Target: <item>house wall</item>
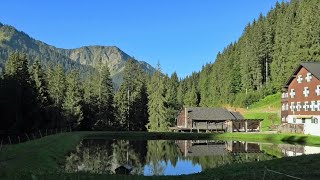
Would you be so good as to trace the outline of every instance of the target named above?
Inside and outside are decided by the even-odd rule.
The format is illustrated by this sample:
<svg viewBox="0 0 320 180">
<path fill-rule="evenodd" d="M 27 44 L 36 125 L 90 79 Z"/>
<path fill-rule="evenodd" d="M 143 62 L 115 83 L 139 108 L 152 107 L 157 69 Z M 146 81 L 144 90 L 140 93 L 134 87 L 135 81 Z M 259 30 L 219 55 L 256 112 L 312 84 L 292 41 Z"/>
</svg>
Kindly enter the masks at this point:
<svg viewBox="0 0 320 180">
<path fill-rule="evenodd" d="M 320 135 L 320 122 L 316 123 L 311 123 L 311 118 L 316 118 L 316 121 L 320 121 L 320 81 L 303 67 L 302 67 L 296 75 L 289 85 L 287 91 L 282 92 L 281 103 L 282 103 L 281 110 L 281 114 L 282 122 L 285 122 L 295 124 L 304 124 L 305 134 Z M 301 116 L 310 116 L 310 118 L 305 120 L 305 123 L 302 123 Z"/>
<path fill-rule="evenodd" d="M 302 118 L 296 115 L 289 115 L 288 118 L 288 123 L 293 124 L 304 124 L 304 130 L 304 134 L 307 134 L 320 136 L 320 115 L 314 116 L 311 117 L 319 120 L 316 120 L 312 121 L 311 118 L 306 118 L 304 123 L 303 122 Z"/>
<path fill-rule="evenodd" d="M 290 84 L 287 91 L 288 95 L 288 104 L 284 104 L 285 102 L 284 100 L 282 106 L 287 106 L 288 108 L 288 115 L 319 115 L 320 109 L 320 93 L 317 94 L 316 91 L 318 87 L 316 86 L 320 86 L 320 82 L 315 76 L 311 75 L 311 79 L 309 83 L 306 79 L 309 72 L 303 67 L 302 67 Z M 305 88 L 308 88 L 309 94 L 308 92 L 307 96 L 304 94 Z M 308 106 L 308 108 L 304 108 L 304 106 L 306 102 Z M 291 91 L 295 92 L 293 96 L 291 96 Z M 302 78 L 302 80 L 299 84 L 298 79 Z M 312 101 L 314 101 L 314 104 L 312 104 Z"/>
<path fill-rule="evenodd" d="M 180 113 L 177 118 L 177 127 L 185 127 L 185 107 Z"/>
</svg>

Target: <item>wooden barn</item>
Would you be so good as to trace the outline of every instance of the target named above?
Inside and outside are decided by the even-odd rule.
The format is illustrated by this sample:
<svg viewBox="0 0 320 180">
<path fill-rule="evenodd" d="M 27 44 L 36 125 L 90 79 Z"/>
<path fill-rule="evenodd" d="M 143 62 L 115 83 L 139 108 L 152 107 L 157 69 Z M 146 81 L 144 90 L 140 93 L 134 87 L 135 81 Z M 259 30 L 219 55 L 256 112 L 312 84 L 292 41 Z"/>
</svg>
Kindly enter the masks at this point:
<svg viewBox="0 0 320 180">
<path fill-rule="evenodd" d="M 188 131 L 192 132 L 194 131 L 201 132 L 199 131 L 212 132 L 212 131 L 219 132 L 231 132 L 238 131 L 236 132 L 260 131 L 261 123 L 261 119 L 254 120 L 250 119 L 246 119 L 238 112 L 231 112 L 224 108 L 211 108 L 193 107 L 189 107 L 183 109 L 179 114 L 177 118 L 177 126 L 172 129 L 179 131 Z"/>
<path fill-rule="evenodd" d="M 281 114 L 282 124 L 279 131 L 286 132 L 292 132 L 306 134 L 316 135 L 320 135 L 320 126 L 319 122 L 320 116 L 320 63 L 316 62 L 303 62 L 297 67 L 284 85 L 281 100 Z"/>
</svg>

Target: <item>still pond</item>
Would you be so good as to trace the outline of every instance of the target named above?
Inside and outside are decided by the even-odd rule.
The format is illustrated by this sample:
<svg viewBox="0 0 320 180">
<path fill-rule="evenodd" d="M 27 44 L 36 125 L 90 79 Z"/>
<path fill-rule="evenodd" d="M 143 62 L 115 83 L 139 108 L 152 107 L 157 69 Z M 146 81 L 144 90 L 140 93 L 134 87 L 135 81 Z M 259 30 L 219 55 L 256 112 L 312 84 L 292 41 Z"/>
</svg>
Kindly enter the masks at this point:
<svg viewBox="0 0 320 180">
<path fill-rule="evenodd" d="M 295 156 L 305 154 L 309 154 L 320 153 L 320 147 L 315 147 L 298 145 L 284 144 L 257 143 L 234 141 L 200 140 L 150 140 L 144 141 L 95 139 L 84 139 L 78 145 L 75 150 L 66 157 L 66 162 L 63 168 L 68 172 L 87 172 L 101 174 L 133 174 L 149 176 L 154 175 L 175 175 L 199 173 L 204 170 L 228 164 L 249 162 L 254 161 L 262 161 L 289 156 Z"/>
</svg>

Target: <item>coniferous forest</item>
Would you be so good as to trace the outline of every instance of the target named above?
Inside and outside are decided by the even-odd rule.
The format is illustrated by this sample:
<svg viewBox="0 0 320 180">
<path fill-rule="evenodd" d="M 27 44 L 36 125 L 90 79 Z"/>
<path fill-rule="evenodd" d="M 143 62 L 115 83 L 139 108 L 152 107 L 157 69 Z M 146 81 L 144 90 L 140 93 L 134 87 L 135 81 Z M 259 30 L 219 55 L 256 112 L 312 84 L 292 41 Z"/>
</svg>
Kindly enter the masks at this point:
<svg viewBox="0 0 320 180">
<path fill-rule="evenodd" d="M 45 66 L 48 60 L 39 58 L 32 59 L 24 53 L 11 53 L 5 63 L 0 82 L 0 111 L 1 115 L 0 126 L 0 131 L 6 133 L 17 133 L 32 132 L 39 129 L 65 127 L 80 130 L 169 131 L 168 127 L 175 125 L 175 119 L 180 109 L 184 106 L 197 106 L 206 107 L 223 106 L 228 104 L 239 107 L 245 107 L 267 95 L 281 91 L 282 85 L 301 61 L 315 61 L 320 62 L 320 5 L 318 0 L 293 0 L 289 2 L 277 3 L 265 16 L 261 15 L 246 26 L 241 37 L 237 41 L 230 44 L 221 52 L 217 56 L 214 62 L 204 65 L 200 72 L 196 72 L 183 79 L 179 79 L 176 73 L 169 76 L 162 73 L 159 65 L 155 73 L 150 75 L 141 70 L 138 63 L 132 60 L 127 60 L 124 71 L 122 83 L 115 91 L 108 66 L 102 62 L 95 66 L 93 70 L 84 72 L 74 67 L 65 68 L 61 64 L 57 63 L 51 66 Z"/>
</svg>

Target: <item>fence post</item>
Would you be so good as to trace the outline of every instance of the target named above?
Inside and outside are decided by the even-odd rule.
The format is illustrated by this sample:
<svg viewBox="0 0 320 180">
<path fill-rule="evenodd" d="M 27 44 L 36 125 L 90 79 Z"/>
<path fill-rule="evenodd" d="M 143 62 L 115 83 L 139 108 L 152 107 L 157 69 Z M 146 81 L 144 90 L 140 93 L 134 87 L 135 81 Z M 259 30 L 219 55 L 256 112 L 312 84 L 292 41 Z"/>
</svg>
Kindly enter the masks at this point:
<svg viewBox="0 0 320 180">
<path fill-rule="evenodd" d="M 27 134 L 26 132 L 25 134 L 27 138 L 29 142 L 30 140 L 30 139 L 28 135 Z"/>
<path fill-rule="evenodd" d="M 0 150 L 2 150 L 3 140 L 2 138 L 1 141 Z"/>
<path fill-rule="evenodd" d="M 42 135 L 40 129 L 39 132 L 40 136 L 42 139 Z"/>
<path fill-rule="evenodd" d="M 18 135 L 18 143 L 20 143 L 20 137 Z"/>
<path fill-rule="evenodd" d="M 46 136 L 48 136 L 47 133 L 47 128 L 46 131 Z"/>
<path fill-rule="evenodd" d="M 10 136 L 8 136 L 9 143 L 11 146 L 11 141 Z"/>
<path fill-rule="evenodd" d="M 32 134 L 33 140 L 35 140 L 35 137 L 33 133 Z"/>
<path fill-rule="evenodd" d="M 56 129 L 56 135 L 57 133 L 57 127 Z"/>
</svg>

